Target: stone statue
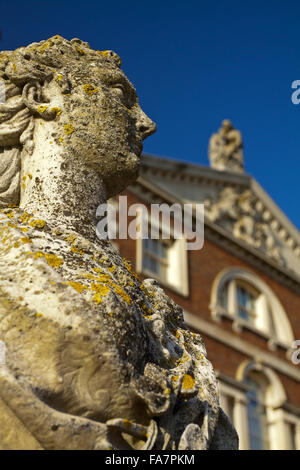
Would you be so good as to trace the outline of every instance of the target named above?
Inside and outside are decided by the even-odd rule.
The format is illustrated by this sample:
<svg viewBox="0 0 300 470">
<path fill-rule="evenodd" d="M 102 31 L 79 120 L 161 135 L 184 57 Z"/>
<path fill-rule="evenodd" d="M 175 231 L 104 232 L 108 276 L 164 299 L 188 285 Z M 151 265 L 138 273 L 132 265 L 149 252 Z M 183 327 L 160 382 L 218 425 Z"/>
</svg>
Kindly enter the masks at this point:
<svg viewBox="0 0 300 470">
<path fill-rule="evenodd" d="M 184 325 L 182 311 L 163 291 L 153 279 L 140 282 L 127 261 L 123 260 L 112 245 L 96 236 L 96 208 L 137 178 L 143 139 L 155 132 L 155 125 L 141 110 L 135 90 L 120 68 L 120 57 L 111 51 L 96 51 L 78 39 L 68 41 L 58 35 L 45 41 L 0 54 L 0 81 L 5 84 L 6 102 L 0 105 L 0 265 L 0 338 L 6 348 L 6 362 L 0 366 L 0 449 L 233 449 L 237 447 L 236 432 L 219 406 L 216 379 L 200 336 L 189 331 Z"/>
<path fill-rule="evenodd" d="M 210 139 L 209 146 L 209 159 L 212 168 L 223 171 L 244 172 L 243 147 L 241 133 L 233 127 L 229 120 L 224 120 L 218 133 L 213 134 Z"/>
</svg>

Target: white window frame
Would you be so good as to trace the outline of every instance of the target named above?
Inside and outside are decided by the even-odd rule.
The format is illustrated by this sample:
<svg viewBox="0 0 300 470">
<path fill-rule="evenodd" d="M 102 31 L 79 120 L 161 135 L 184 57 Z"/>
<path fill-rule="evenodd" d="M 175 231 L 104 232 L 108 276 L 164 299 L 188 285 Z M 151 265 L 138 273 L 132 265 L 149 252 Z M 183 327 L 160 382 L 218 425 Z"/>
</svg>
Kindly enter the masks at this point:
<svg viewBox="0 0 300 470">
<path fill-rule="evenodd" d="M 266 407 L 270 447 L 271 450 L 290 450 L 292 446 L 290 431 L 290 424 L 294 424 L 296 431 L 295 442 L 296 450 L 300 450 L 300 417 L 286 411 L 283 407 L 287 400 L 285 391 L 277 375 L 273 370 L 256 361 L 245 360 L 238 368 L 235 379 L 229 378 L 217 372 L 219 387 L 220 405 L 225 413 L 228 415 L 228 399 L 233 403 L 233 418 L 232 422 L 239 436 L 239 450 L 249 450 L 250 446 L 247 405 L 247 387 L 245 384 L 245 378 L 250 370 L 256 370 L 266 377 L 269 384 L 265 403 Z"/>
<path fill-rule="evenodd" d="M 184 297 L 188 297 L 189 293 L 188 272 L 188 252 L 186 248 L 186 240 L 184 236 L 178 239 L 174 238 L 172 231 L 170 229 L 170 239 L 162 239 L 163 243 L 165 241 L 169 246 L 167 251 L 168 253 L 166 277 L 164 278 L 148 270 L 143 267 L 143 239 L 141 238 L 141 234 L 137 237 L 136 244 L 136 269 L 137 273 L 142 273 L 156 279 L 164 286 L 174 291 Z M 160 221 L 156 227 L 159 233 L 167 232 Z M 149 233 L 151 233 L 151 226 L 149 229 Z"/>
<path fill-rule="evenodd" d="M 228 417 L 228 399 L 233 400 L 233 418 L 232 422 L 237 432 L 239 439 L 239 450 L 249 450 L 248 418 L 247 420 L 247 399 L 246 395 L 243 391 L 239 390 L 233 386 L 219 379 L 219 384 L 220 406 Z"/>
<path fill-rule="evenodd" d="M 240 267 L 233 267 L 224 269 L 220 272 L 213 283 L 210 307 L 213 318 L 219 322 L 224 316 L 233 320 L 233 329 L 240 332 L 244 328 L 251 330 L 268 340 L 270 349 L 274 349 L 278 345 L 289 351 L 294 339 L 294 337 L 290 323 L 286 314 L 281 304 L 275 295 L 266 283 L 253 273 Z M 248 286 L 259 293 L 256 300 L 257 315 L 255 325 L 241 318 L 237 312 L 237 292 L 236 285 L 240 282 Z M 227 308 L 221 305 L 221 291 L 228 285 L 228 301 Z"/>
<path fill-rule="evenodd" d="M 266 393 L 266 398 L 265 403 L 270 445 L 270 450 L 291 450 L 291 443 L 289 423 L 295 424 L 296 428 L 296 432 L 295 441 L 297 450 L 300 449 L 300 420 L 298 416 L 288 413 L 284 409 L 284 405 L 287 401 L 287 397 L 283 386 L 276 373 L 268 367 L 256 361 L 250 361 L 246 360 L 239 367 L 236 374 L 236 379 L 241 382 L 244 383 L 249 372 L 253 370 L 260 372 L 264 376 L 269 384 Z M 246 412 L 246 434 L 248 434 L 244 442 L 249 443 L 248 417 Z"/>
<path fill-rule="evenodd" d="M 282 415 L 283 415 L 281 419 L 285 424 L 287 428 L 286 437 L 286 444 L 289 449 L 293 448 L 292 447 L 292 438 L 290 434 L 290 425 L 294 425 L 295 427 L 295 436 L 294 440 L 295 444 L 295 449 L 293 450 L 300 450 L 300 418 L 287 412 L 284 410 L 279 410 L 282 411 Z"/>
<path fill-rule="evenodd" d="M 146 273 L 153 276 L 158 276 L 163 279 L 165 279 L 166 273 L 168 269 L 169 265 L 168 256 L 168 250 L 170 246 L 169 240 L 165 240 L 161 239 L 155 240 L 156 241 L 163 245 L 166 253 L 166 257 L 163 258 L 150 250 L 148 250 L 144 247 L 145 243 L 145 239 L 142 239 L 142 261 L 143 265 L 142 270 Z M 162 276 L 155 272 L 150 269 L 147 269 L 144 265 L 144 258 L 145 254 L 148 258 L 151 258 L 158 262 L 159 264 L 162 268 L 161 269 L 165 274 Z"/>
</svg>

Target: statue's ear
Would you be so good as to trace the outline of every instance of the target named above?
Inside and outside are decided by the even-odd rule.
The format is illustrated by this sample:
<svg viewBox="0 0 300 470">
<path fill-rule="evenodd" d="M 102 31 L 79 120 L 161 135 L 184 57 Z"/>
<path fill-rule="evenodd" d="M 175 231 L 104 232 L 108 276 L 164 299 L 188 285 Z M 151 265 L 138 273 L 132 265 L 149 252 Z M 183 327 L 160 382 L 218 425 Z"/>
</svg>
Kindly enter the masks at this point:
<svg viewBox="0 0 300 470">
<path fill-rule="evenodd" d="M 34 82 L 32 83 L 28 83 L 24 86 L 22 94 L 22 98 L 23 102 L 28 109 L 34 114 L 44 119 L 49 120 L 53 119 L 57 116 L 57 112 L 58 108 L 51 108 L 50 103 L 43 102 L 42 88 L 39 82 Z"/>
</svg>

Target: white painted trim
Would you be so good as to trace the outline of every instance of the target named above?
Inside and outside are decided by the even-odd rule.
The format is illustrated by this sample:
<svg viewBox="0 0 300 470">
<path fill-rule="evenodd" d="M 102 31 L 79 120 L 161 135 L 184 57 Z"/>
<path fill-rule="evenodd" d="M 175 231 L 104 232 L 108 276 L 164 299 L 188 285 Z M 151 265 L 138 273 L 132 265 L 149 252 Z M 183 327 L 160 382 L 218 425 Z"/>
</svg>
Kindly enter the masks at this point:
<svg viewBox="0 0 300 470">
<path fill-rule="evenodd" d="M 287 397 L 281 382 L 274 371 L 254 361 L 244 361 L 239 367 L 236 374 L 237 380 L 243 383 L 249 371 L 256 370 L 265 375 L 269 384 L 266 391 L 266 398 L 268 429 L 270 446 L 272 450 L 288 450 L 292 448 L 291 424 L 295 425 L 296 434 L 295 439 L 296 448 L 299 449 L 300 425 L 300 419 L 296 416 L 285 411 L 282 406 L 286 401 Z M 239 435 L 239 450 L 245 450 L 249 449 L 249 428 L 247 410 L 247 393 L 236 389 L 234 386 L 224 382 L 219 378 L 220 403 L 225 413 L 228 412 L 228 396 L 233 400 L 233 423 Z"/>
<path fill-rule="evenodd" d="M 257 358 L 260 362 L 293 379 L 300 382 L 300 370 L 298 368 L 287 361 L 280 359 L 271 353 L 264 351 L 239 337 L 216 324 L 207 321 L 185 310 L 183 310 L 185 321 L 187 325 L 196 330 L 201 334 L 202 333 L 227 346 L 231 349 L 235 349 L 250 358 L 257 360 Z"/>
<path fill-rule="evenodd" d="M 236 380 L 243 382 L 246 380 L 248 373 L 252 370 L 258 371 L 266 377 L 268 381 L 270 386 L 267 395 L 267 400 L 266 405 L 270 406 L 273 408 L 281 407 L 287 400 L 287 396 L 281 382 L 275 372 L 270 368 L 265 366 L 261 363 L 256 361 L 249 360 L 247 361 L 243 361 L 238 368 L 236 374 Z"/>
</svg>

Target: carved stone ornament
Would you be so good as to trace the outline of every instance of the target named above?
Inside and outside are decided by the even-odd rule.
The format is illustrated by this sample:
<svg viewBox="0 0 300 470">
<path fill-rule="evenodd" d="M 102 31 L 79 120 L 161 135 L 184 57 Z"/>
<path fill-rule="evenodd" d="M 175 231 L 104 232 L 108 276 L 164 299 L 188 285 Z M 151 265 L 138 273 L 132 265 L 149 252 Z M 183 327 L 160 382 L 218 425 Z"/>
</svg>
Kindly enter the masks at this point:
<svg viewBox="0 0 300 470">
<path fill-rule="evenodd" d="M 217 223 L 230 232 L 237 238 L 242 240 L 251 246 L 260 250 L 281 264 L 285 264 L 284 258 L 281 254 L 281 245 L 278 239 L 270 227 L 270 224 L 264 220 L 263 213 L 257 210 L 257 202 L 251 190 L 247 189 L 241 192 L 231 187 L 225 187 L 219 194 L 215 202 L 208 198 L 205 202 L 205 214 L 212 221 Z"/>
<path fill-rule="evenodd" d="M 244 171 L 243 148 L 241 133 L 236 129 L 234 128 L 229 120 L 224 120 L 219 131 L 211 136 L 209 144 L 209 159 L 212 168 L 223 171 L 231 171 L 243 173 Z"/>
<path fill-rule="evenodd" d="M 6 102 L 0 105 L 0 276 L 0 338 L 6 346 L 6 363 L 0 365 L 0 449 L 233 449 L 237 447 L 237 434 L 219 406 L 216 378 L 200 336 L 189 331 L 184 325 L 182 311 L 152 279 L 140 282 L 130 266 L 108 242 L 99 240 L 95 234 L 97 206 L 121 191 L 137 178 L 143 139 L 155 132 L 155 125 L 141 110 L 135 90 L 120 68 L 120 58 L 114 52 L 92 50 L 86 42 L 57 37 L 0 54 L 0 79 L 5 84 Z"/>
</svg>

